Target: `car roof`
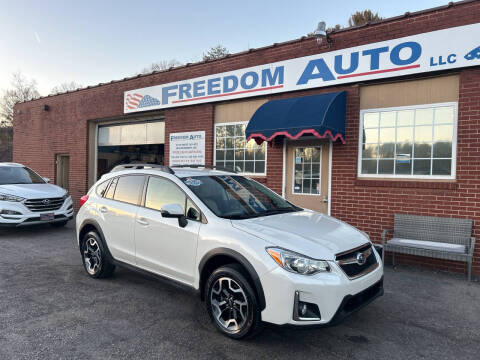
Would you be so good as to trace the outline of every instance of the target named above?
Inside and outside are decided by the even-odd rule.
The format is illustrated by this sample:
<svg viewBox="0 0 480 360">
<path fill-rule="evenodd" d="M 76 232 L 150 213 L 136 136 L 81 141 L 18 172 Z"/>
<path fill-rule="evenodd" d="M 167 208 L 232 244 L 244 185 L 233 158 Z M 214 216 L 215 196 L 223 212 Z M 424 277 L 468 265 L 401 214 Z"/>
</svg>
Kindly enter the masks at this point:
<svg viewBox="0 0 480 360">
<path fill-rule="evenodd" d="M 18 163 L 8 162 L 0 162 L 0 166 L 7 167 L 26 167 L 23 165 Z"/>
<path fill-rule="evenodd" d="M 110 178 L 116 175 L 136 174 L 166 175 L 172 175 L 181 178 L 199 176 L 208 176 L 231 175 L 238 175 L 237 173 L 231 172 L 206 168 L 201 168 L 177 167 L 173 167 L 169 168 L 172 172 L 168 172 L 162 167 L 158 168 L 153 167 L 149 168 L 134 169 L 136 168 L 118 170 L 106 174 L 101 178 Z"/>
<path fill-rule="evenodd" d="M 236 174 L 237 173 L 220 170 L 211 169 L 203 168 L 190 168 L 186 167 L 178 168 L 172 167 L 172 169 L 175 173 L 175 175 L 181 178 L 183 177 L 198 176 L 203 176 L 234 175 L 238 175 Z"/>
</svg>

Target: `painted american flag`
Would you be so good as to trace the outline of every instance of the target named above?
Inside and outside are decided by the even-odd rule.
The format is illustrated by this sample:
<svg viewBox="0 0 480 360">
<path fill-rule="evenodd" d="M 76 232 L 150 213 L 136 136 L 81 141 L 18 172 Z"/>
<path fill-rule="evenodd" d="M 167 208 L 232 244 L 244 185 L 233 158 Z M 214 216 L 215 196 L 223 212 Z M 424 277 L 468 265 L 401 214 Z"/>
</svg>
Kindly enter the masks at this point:
<svg viewBox="0 0 480 360">
<path fill-rule="evenodd" d="M 126 97 L 126 107 L 129 109 L 137 109 L 143 97 L 143 96 L 137 93 L 132 93 L 134 94 L 128 94 Z"/>
<path fill-rule="evenodd" d="M 134 94 L 128 94 L 125 99 L 127 108 L 132 110 L 145 107 L 148 107 L 161 104 L 159 100 L 149 95 L 141 96 L 143 95 L 136 93 L 132 93 Z"/>
</svg>

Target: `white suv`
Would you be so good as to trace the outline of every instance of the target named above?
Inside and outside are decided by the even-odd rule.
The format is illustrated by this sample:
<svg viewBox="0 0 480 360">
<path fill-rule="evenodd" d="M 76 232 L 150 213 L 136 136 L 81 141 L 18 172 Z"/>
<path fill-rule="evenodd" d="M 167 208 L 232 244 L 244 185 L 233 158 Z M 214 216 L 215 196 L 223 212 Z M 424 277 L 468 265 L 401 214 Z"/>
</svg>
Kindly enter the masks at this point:
<svg viewBox="0 0 480 360">
<path fill-rule="evenodd" d="M 57 227 L 64 226 L 69 220 L 73 218 L 73 206 L 71 197 L 66 190 L 58 186 L 52 184 L 48 184 L 49 179 L 43 178 L 31 169 L 23 165 L 15 163 L 0 163 L 0 227 L 15 227 L 47 223 Z"/>
<path fill-rule="evenodd" d="M 380 256 L 366 234 L 345 223 L 331 217 L 295 206 L 256 181 L 234 173 L 204 168 L 174 168 L 139 164 L 118 167 L 101 178 L 80 201 L 82 205 L 77 216 L 77 238 L 85 270 L 92 278 L 103 278 L 111 275 L 116 264 L 123 264 L 171 279 L 196 289 L 206 304 L 207 310 L 217 328 L 231 338 L 240 338 L 258 332 L 263 321 L 279 325 L 322 326 L 337 323 L 346 316 L 383 294 L 383 267 Z"/>
</svg>

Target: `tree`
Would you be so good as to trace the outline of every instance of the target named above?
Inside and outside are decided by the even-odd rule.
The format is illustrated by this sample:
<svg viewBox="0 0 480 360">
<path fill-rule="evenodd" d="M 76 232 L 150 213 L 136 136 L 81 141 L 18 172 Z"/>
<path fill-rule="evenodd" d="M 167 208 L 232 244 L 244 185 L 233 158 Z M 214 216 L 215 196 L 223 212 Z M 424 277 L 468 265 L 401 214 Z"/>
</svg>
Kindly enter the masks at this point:
<svg viewBox="0 0 480 360">
<path fill-rule="evenodd" d="M 370 10 L 366 10 L 362 11 L 358 11 L 351 15 L 351 16 L 348 21 L 350 27 L 357 26 L 365 24 L 369 22 L 373 22 L 377 21 L 382 20 L 382 18 L 378 13 L 374 13 Z"/>
<path fill-rule="evenodd" d="M 218 45 L 210 48 L 207 52 L 208 53 L 203 53 L 203 60 L 206 61 L 224 58 L 225 57 L 230 54 L 227 48 L 220 44 Z"/>
<path fill-rule="evenodd" d="M 11 126 L 13 122 L 13 108 L 16 103 L 32 100 L 39 97 L 40 95 L 37 89 L 37 82 L 33 79 L 27 79 L 21 72 L 17 72 L 12 75 L 11 88 L 4 91 L 2 96 L 0 99 L 0 126 Z"/>
<path fill-rule="evenodd" d="M 328 32 L 330 32 L 342 29 L 343 27 L 342 25 L 338 24 L 337 23 L 334 27 L 330 27 L 325 30 Z"/>
<path fill-rule="evenodd" d="M 161 60 L 157 62 L 153 62 L 149 67 L 144 68 L 141 72 L 141 74 L 147 74 L 155 71 L 159 71 L 166 70 L 172 67 L 175 67 L 183 65 L 181 62 L 175 59 L 170 59 L 172 60 Z"/>
<path fill-rule="evenodd" d="M 77 83 L 73 81 L 69 82 L 65 82 L 52 88 L 50 94 L 55 95 L 53 94 L 65 93 L 65 92 L 77 90 L 77 89 L 82 88 L 82 85 Z"/>
</svg>

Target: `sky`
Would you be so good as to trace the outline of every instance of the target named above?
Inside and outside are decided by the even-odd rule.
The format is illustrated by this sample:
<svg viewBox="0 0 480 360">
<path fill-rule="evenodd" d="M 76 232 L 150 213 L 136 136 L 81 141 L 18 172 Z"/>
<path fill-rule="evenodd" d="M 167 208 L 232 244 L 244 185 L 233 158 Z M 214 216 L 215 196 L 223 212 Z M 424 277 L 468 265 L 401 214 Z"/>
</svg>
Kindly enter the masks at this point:
<svg viewBox="0 0 480 360">
<path fill-rule="evenodd" d="M 320 20 L 326 21 L 328 27 L 337 24 L 347 25 L 349 16 L 357 10 L 370 9 L 384 17 L 389 17 L 446 4 L 448 0 L 404 0 L 400 1 L 382 0 L 336 0 L 283 0 L 201 1 L 95 0 L 72 1 L 40 0 L 0 0 L 0 91 L 9 87 L 12 73 L 20 71 L 29 78 L 36 79 L 41 95 L 47 95 L 55 85 L 72 81 L 87 86 L 131 76 L 156 61 L 175 59 L 183 63 L 201 61 L 203 52 L 220 43 L 233 53 L 298 38 L 314 30 Z"/>
</svg>

